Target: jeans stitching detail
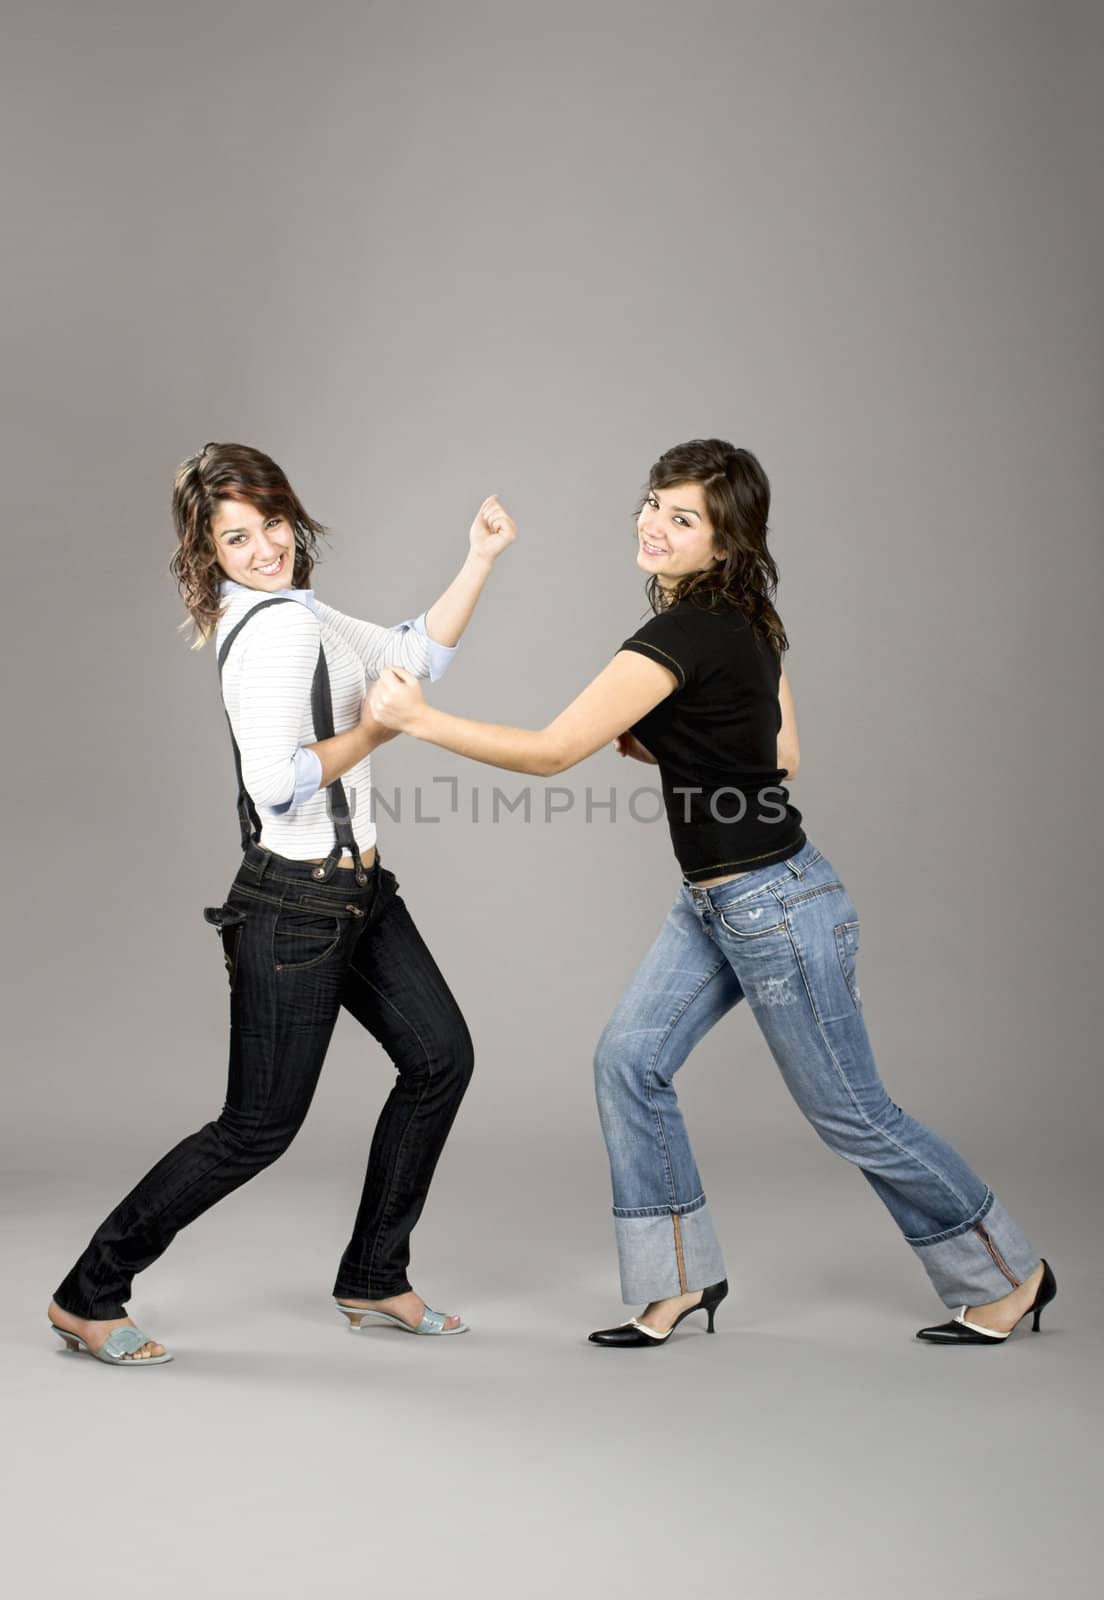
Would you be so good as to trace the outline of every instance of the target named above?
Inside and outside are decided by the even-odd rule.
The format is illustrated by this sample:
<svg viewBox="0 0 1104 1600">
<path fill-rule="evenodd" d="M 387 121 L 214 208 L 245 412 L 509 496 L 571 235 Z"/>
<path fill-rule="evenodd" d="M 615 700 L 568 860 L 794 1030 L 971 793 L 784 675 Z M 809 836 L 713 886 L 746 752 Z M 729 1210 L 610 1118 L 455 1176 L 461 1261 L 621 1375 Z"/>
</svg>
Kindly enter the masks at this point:
<svg viewBox="0 0 1104 1600">
<path fill-rule="evenodd" d="M 933 1235 L 921 1236 L 906 1236 L 906 1242 L 914 1248 L 927 1247 L 958 1238 L 974 1229 L 977 1223 L 983 1220 L 989 1213 L 995 1201 L 995 1195 L 987 1185 L 985 1198 L 976 1213 L 961 1224 Z"/>
<path fill-rule="evenodd" d="M 999 1251 L 987 1229 L 979 1222 L 975 1227 L 973 1231 L 979 1235 L 983 1244 L 998 1268 L 1013 1288 L 1021 1287 L 1021 1280 L 1017 1279 Z"/>
<path fill-rule="evenodd" d="M 179 1204 L 198 1183 L 207 1179 L 235 1155 L 251 1149 L 266 1128 L 265 1119 L 276 1085 L 275 1064 L 278 1058 L 277 1045 L 278 1041 L 276 1024 L 278 1020 L 276 1008 L 270 1008 L 268 1014 L 273 1033 L 271 1058 L 273 1063 L 273 1069 L 270 1073 L 267 1093 L 263 1105 L 259 1108 L 253 1131 L 237 1150 L 221 1155 L 202 1171 L 192 1175 L 187 1183 L 180 1189 L 164 1196 L 160 1207 L 147 1218 L 143 1220 L 144 1224 L 155 1222 L 169 1207 Z M 97 1292 L 103 1279 L 105 1263 L 101 1251 L 101 1261 L 93 1279 Z M 216 1127 L 220 1119 L 214 1119 Z"/>
<path fill-rule="evenodd" d="M 395 1186 L 401 1157 L 404 1153 L 410 1130 L 423 1101 L 431 1086 L 434 1073 L 429 1050 L 416 1028 L 394 1002 L 380 991 L 362 972 L 351 966 L 348 975 L 353 975 L 397 1015 L 416 1040 L 423 1051 L 427 1072 L 427 1079 L 424 1083 L 402 1131 L 386 1180 L 387 1197 L 373 1240 L 367 1268 L 368 1281 L 371 1282 L 380 1239 L 386 1225 L 391 1220 Z"/>
<path fill-rule="evenodd" d="M 837 880 L 827 884 L 819 885 L 794 895 L 788 896 L 781 902 L 783 909 L 799 904 L 836 890 L 844 889 L 844 885 Z"/>
<path fill-rule="evenodd" d="M 716 915 L 722 927 L 734 938 L 743 943 L 752 943 L 757 940 L 779 933 L 785 929 L 784 912 L 782 912 L 783 920 L 767 928 L 761 929 L 751 933 L 745 933 L 731 926 L 726 919 L 725 910 L 730 912 L 735 908 L 731 906 L 716 909 Z"/>
<path fill-rule="evenodd" d="M 854 978 L 857 961 L 859 930 L 858 920 L 835 925 L 833 930 L 837 953 L 843 977 L 856 1009 L 861 1010 L 861 1001 L 858 994 L 859 986 Z M 845 959 L 845 942 L 847 930 L 855 929 L 856 953 L 851 959 L 852 976 L 848 975 Z"/>
<path fill-rule="evenodd" d="M 818 849 L 799 871 L 790 864 L 804 853 L 810 842 L 806 839 L 806 844 L 792 857 L 786 859 L 782 864 L 786 870 L 777 877 L 754 888 L 746 889 L 722 906 L 713 905 L 713 909 L 718 911 L 730 908 L 762 894 L 770 893 L 781 902 L 782 898 L 781 892 L 791 882 L 799 882 L 809 870 L 824 858 Z M 683 892 L 689 895 L 692 901 L 691 889 L 701 886 L 683 883 Z M 711 895 L 726 886 L 718 884 L 715 889 L 704 892 Z"/>
<path fill-rule="evenodd" d="M 645 1097 L 654 1118 L 663 1154 L 669 1199 L 672 1204 L 677 1203 L 677 1198 L 674 1192 L 674 1175 L 662 1115 L 653 1098 L 656 1071 L 660 1055 L 674 1033 L 677 1025 L 689 1008 L 727 964 L 722 958 L 683 1002 L 671 1018 L 658 1043 L 648 1064 L 644 1080 Z"/>
<path fill-rule="evenodd" d="M 277 936 L 289 939 L 296 937 L 285 930 L 281 935 L 280 920 L 285 913 L 296 914 L 306 914 L 295 906 L 283 905 L 272 919 L 270 943 L 270 954 L 274 971 L 296 973 L 314 968 L 327 962 L 341 943 L 344 930 L 343 920 L 333 911 L 318 911 L 317 915 L 333 921 L 337 931 L 332 941 L 322 952 L 303 961 L 291 963 L 277 961 Z"/>
<path fill-rule="evenodd" d="M 672 1222 L 680 1293 L 687 1293 L 680 1221 L 678 1214 L 672 1214 Z"/>
<path fill-rule="evenodd" d="M 704 1208 L 706 1203 L 706 1197 L 703 1191 L 693 1201 L 662 1206 L 631 1208 L 612 1207 L 613 1217 L 623 1220 L 635 1220 L 666 1216 L 674 1214 L 686 1216 Z"/>
</svg>

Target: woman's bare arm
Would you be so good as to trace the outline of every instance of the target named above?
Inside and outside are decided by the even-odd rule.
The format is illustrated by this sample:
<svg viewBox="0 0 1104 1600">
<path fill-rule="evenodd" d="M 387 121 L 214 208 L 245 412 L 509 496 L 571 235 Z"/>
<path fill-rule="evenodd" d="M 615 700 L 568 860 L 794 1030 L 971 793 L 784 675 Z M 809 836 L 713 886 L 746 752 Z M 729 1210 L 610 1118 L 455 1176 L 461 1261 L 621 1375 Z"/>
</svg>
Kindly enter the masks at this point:
<svg viewBox="0 0 1104 1600">
<path fill-rule="evenodd" d="M 343 775 L 382 744 L 396 737 L 398 731 L 386 728 L 372 716 L 367 698 L 363 704 L 360 720 L 354 727 L 332 737 L 306 746 L 318 756 L 322 769 L 320 787 L 325 787 Z"/>
<path fill-rule="evenodd" d="M 446 646 L 455 646 L 467 627 L 494 561 L 516 537 L 516 525 L 495 496 L 490 496 L 482 504 L 473 521 L 469 534 L 469 553 L 456 578 L 425 613 L 425 626 L 430 638 Z"/>
<path fill-rule="evenodd" d="M 508 770 L 541 776 L 559 774 L 588 757 L 650 711 L 678 687 L 673 671 L 634 651 L 621 651 L 553 722 L 539 730 L 493 725 L 453 716 L 426 704 L 417 680 L 390 668 L 372 689 L 369 699 L 371 713 L 384 725 L 469 758 Z"/>
</svg>

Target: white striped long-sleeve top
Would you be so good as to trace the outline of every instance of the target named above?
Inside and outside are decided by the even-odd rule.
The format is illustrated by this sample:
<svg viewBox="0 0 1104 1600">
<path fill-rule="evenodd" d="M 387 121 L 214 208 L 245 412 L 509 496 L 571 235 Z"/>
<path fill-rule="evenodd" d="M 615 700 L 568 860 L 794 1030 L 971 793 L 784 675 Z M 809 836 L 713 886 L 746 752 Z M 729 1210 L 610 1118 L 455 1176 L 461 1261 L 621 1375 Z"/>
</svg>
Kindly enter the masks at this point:
<svg viewBox="0 0 1104 1600">
<path fill-rule="evenodd" d="M 317 742 L 311 707 L 311 691 L 321 638 L 329 675 L 335 735 L 357 725 L 368 684 L 388 666 L 401 666 L 420 677 L 439 678 L 456 651 L 427 637 L 424 615 L 390 628 L 348 616 L 316 599 L 312 589 L 285 589 L 274 592 L 301 603 L 266 607 L 235 639 L 222 670 L 222 697 L 241 755 L 243 782 L 261 820 L 260 845 L 292 860 L 325 857 L 334 845 L 334 830 L 321 780 L 321 761 L 306 745 Z M 370 812 L 371 761 L 368 756 L 341 776 L 358 848 L 365 853 L 376 841 Z M 227 603 L 213 640 L 216 655 L 232 629 L 268 594 L 223 578 L 219 597 Z"/>
</svg>

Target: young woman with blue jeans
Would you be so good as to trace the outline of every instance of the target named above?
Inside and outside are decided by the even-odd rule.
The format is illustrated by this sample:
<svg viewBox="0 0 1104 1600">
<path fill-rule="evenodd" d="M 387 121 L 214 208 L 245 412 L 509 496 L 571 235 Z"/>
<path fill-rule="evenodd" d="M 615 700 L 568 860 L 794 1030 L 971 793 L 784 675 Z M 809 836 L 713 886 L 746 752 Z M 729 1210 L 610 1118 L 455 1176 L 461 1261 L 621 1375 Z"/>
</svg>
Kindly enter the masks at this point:
<svg viewBox="0 0 1104 1600">
<path fill-rule="evenodd" d="M 1056 1292 L 1052 1274 L 991 1190 L 950 1146 L 891 1101 L 881 1083 L 867 1034 L 856 973 L 859 915 L 829 859 L 807 837 L 782 781 L 797 772 L 798 748 L 792 698 L 780 662 L 788 640 L 771 600 L 778 574 L 765 542 L 770 486 L 756 457 L 721 440 L 695 440 L 666 452 L 653 467 L 637 519 L 637 564 L 647 573 L 654 614 L 567 709 L 542 731 L 490 726 L 446 715 L 426 705 L 416 681 L 400 671 L 384 672 L 369 698 L 373 714 L 386 726 L 507 770 L 543 775 L 561 773 L 615 737 L 620 754 L 658 763 L 682 885 L 663 927 L 602 1034 L 595 1058 L 597 1100 L 610 1163 L 623 1300 L 649 1303 L 639 1317 L 590 1335 L 598 1345 L 655 1348 L 690 1311 L 705 1309 L 709 1324 L 728 1289 L 721 1249 L 676 1094 L 674 1076 L 699 1038 L 745 999 L 798 1106 L 827 1145 L 856 1166 L 886 1206 L 945 1304 L 962 1307 L 955 1319 L 919 1332 L 929 1342 L 996 1346 L 1029 1310 L 1037 1314 Z"/>
<path fill-rule="evenodd" d="M 134 1276 L 159 1258 L 177 1232 L 285 1152 L 307 1114 L 339 1012 L 343 1007 L 381 1044 L 397 1071 L 372 1139 L 361 1199 L 333 1289 L 339 1309 L 354 1329 L 373 1319 L 422 1335 L 465 1332 L 459 1318 L 430 1310 L 408 1279 L 409 1239 L 472 1071 L 472 1044 L 463 1016 L 397 891 L 397 879 L 379 862 L 370 810 L 370 753 L 392 735 L 370 716 L 364 690 L 390 663 L 436 677 L 445 669 L 498 554 L 514 539 L 514 526 L 494 496 L 485 501 L 470 529 L 468 556 L 453 582 L 423 616 L 390 629 L 346 615 L 320 602 L 308 586 L 322 526 L 308 515 L 278 464 L 250 446 L 214 443 L 181 465 L 173 490 L 173 516 L 179 542 L 172 565 L 200 645 L 213 636 L 238 773 L 243 857 L 224 904 L 204 912 L 219 931 L 231 989 L 228 1090 L 221 1113 L 170 1150 L 110 1213 L 55 1292 L 48 1318 L 69 1347 L 113 1365 L 156 1365 L 172 1358 L 161 1344 L 142 1333 L 125 1312 Z"/>
</svg>

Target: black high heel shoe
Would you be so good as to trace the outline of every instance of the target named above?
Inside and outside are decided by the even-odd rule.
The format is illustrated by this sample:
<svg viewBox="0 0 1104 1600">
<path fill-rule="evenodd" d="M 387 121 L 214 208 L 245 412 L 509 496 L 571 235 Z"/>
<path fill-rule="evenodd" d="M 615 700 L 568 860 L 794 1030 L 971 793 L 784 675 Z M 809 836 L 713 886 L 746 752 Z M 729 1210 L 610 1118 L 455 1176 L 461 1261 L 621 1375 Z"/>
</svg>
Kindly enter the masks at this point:
<svg viewBox="0 0 1104 1600">
<path fill-rule="evenodd" d="M 989 1329 L 979 1324 L 969 1322 L 964 1318 L 967 1308 L 963 1307 L 952 1321 L 919 1330 L 916 1337 L 925 1341 L 943 1344 L 997 1345 L 1006 1341 L 1012 1330 L 1004 1332 Z M 1032 1331 L 1039 1332 L 1041 1311 L 1056 1297 L 1056 1278 L 1047 1261 L 1042 1257 L 1043 1275 L 1033 1301 L 1018 1321 L 1022 1321 L 1024 1316 L 1033 1314 Z"/>
<path fill-rule="evenodd" d="M 588 1341 L 602 1346 L 624 1348 L 643 1348 L 666 1343 L 679 1323 L 694 1312 L 705 1310 L 708 1317 L 707 1333 L 713 1334 L 715 1311 L 728 1292 L 727 1278 L 703 1289 L 701 1301 L 681 1311 L 666 1333 L 659 1333 L 635 1318 L 617 1326 L 592 1332 L 588 1337 Z"/>
</svg>

